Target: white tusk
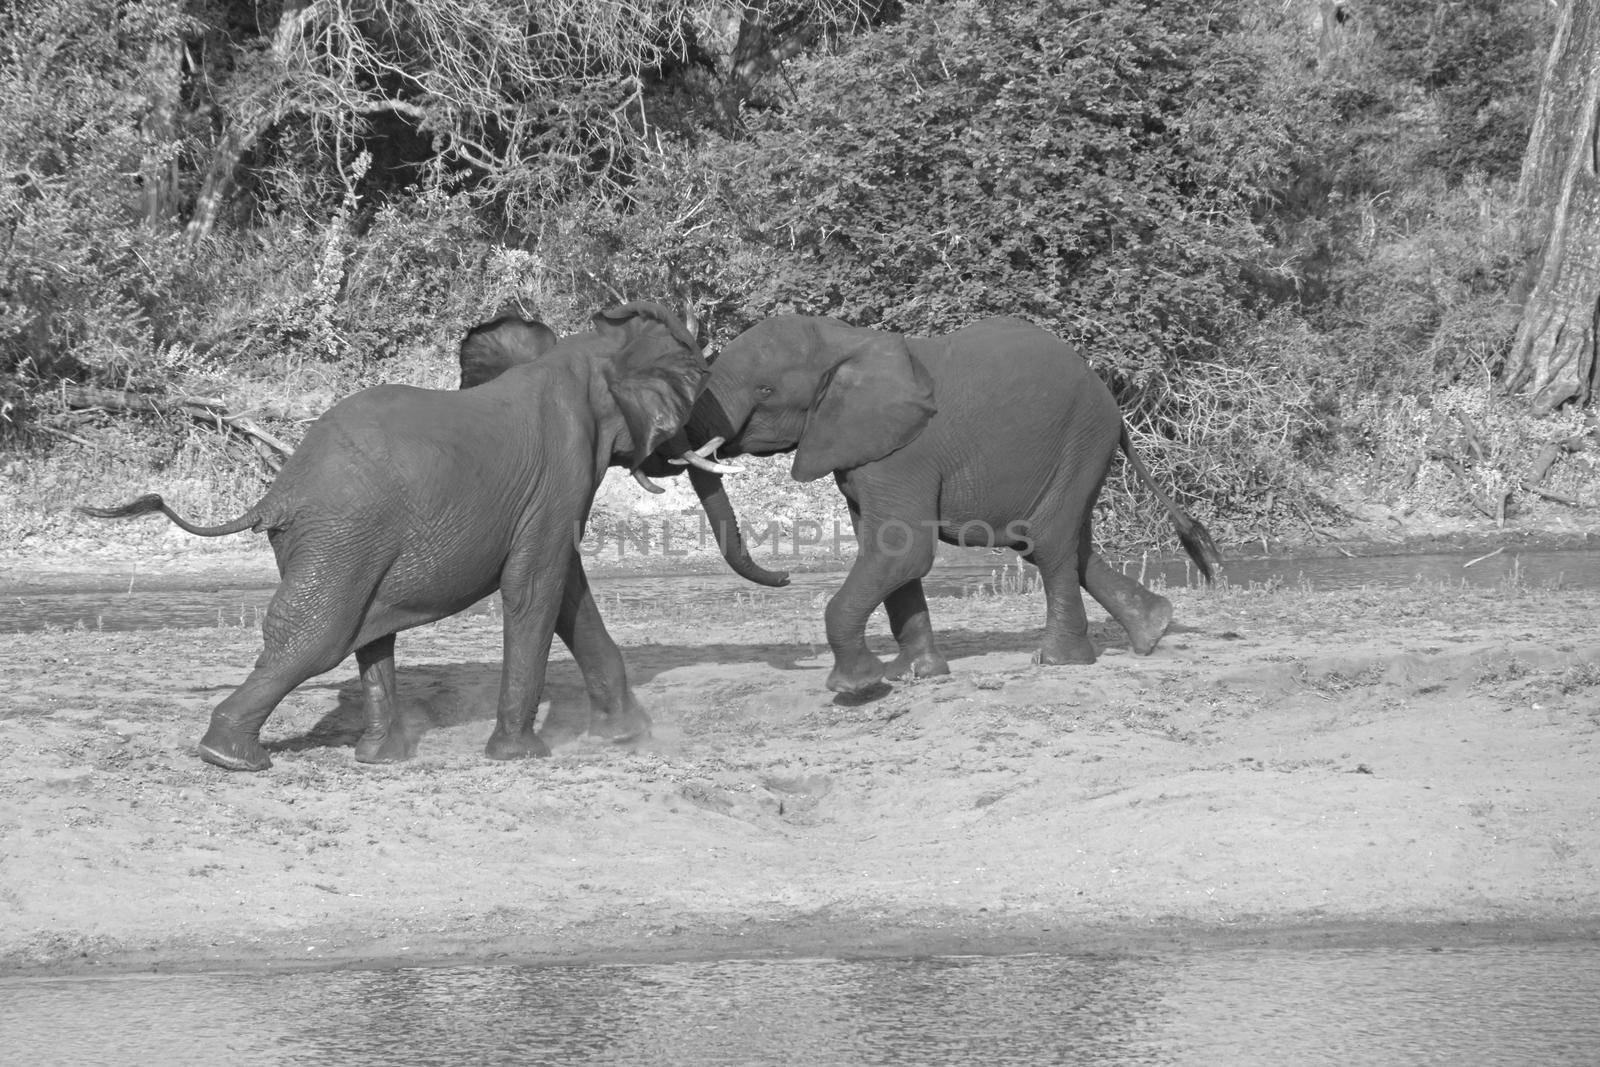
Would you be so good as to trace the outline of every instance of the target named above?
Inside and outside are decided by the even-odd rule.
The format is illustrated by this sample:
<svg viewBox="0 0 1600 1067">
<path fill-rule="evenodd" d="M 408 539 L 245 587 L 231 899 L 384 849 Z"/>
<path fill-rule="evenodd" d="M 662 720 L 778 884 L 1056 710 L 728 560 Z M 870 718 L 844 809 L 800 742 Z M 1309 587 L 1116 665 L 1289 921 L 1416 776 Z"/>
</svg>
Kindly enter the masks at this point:
<svg viewBox="0 0 1600 1067">
<path fill-rule="evenodd" d="M 654 494 L 661 494 L 665 492 L 664 488 L 656 484 L 639 470 L 636 469 L 631 472 L 633 477 L 639 485 L 647 491 Z"/>
<path fill-rule="evenodd" d="M 687 466 L 691 461 L 688 457 L 692 454 L 703 458 L 712 457 L 715 452 L 725 441 L 725 437 L 715 437 L 691 453 L 687 452 L 681 456 L 669 459 L 668 462 L 677 466 Z"/>
<path fill-rule="evenodd" d="M 671 462 L 690 465 L 709 472 L 721 474 L 738 474 L 743 473 L 743 468 L 736 466 L 709 460 L 692 451 L 684 453 L 679 459 Z"/>
</svg>

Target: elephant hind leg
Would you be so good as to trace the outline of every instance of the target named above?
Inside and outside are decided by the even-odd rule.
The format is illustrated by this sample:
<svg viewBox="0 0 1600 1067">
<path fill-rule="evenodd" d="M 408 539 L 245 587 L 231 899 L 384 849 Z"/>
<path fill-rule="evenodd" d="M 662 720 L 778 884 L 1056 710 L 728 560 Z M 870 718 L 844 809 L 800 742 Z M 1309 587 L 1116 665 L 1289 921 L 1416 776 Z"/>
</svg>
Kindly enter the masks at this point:
<svg viewBox="0 0 1600 1067">
<path fill-rule="evenodd" d="M 356 653 L 361 678 L 366 716 L 366 728 L 355 749 L 355 760 L 365 763 L 386 763 L 404 761 L 412 755 L 411 741 L 406 735 L 398 713 L 393 653 L 396 636 L 390 634 L 358 647 Z"/>
<path fill-rule="evenodd" d="M 200 743 L 198 753 L 204 761 L 229 770 L 261 771 L 271 766 L 271 760 L 258 738 L 262 726 L 284 697 L 305 680 L 335 668 L 352 651 L 367 605 L 381 575 L 381 569 L 367 582 L 343 582 L 336 591 L 306 586 L 287 575 L 269 604 L 263 624 L 264 650 L 244 682 L 213 709 L 209 726 Z"/>
<path fill-rule="evenodd" d="M 1133 651 L 1140 655 L 1149 655 L 1158 644 L 1172 618 L 1174 608 L 1168 599 L 1150 591 L 1137 581 L 1113 569 L 1096 553 L 1091 553 L 1084 565 L 1082 580 L 1084 587 L 1128 633 Z"/>
<path fill-rule="evenodd" d="M 198 754 L 202 760 L 228 770 L 261 771 L 271 766 L 271 759 L 259 740 L 260 728 L 282 699 L 305 680 L 331 669 L 343 659 L 345 652 L 341 646 L 337 654 L 327 653 L 287 660 L 270 660 L 264 655 L 242 684 L 213 710 L 210 723 L 198 746 Z"/>
<path fill-rule="evenodd" d="M 925 595 L 920 579 L 912 579 L 890 593 L 884 600 L 884 606 L 900 651 L 897 657 L 885 669 L 884 676 L 889 679 L 932 677 L 950 674 L 948 662 L 937 648 Z"/>
<path fill-rule="evenodd" d="M 1037 550 L 1025 557 L 1039 569 L 1046 598 L 1046 621 L 1036 661 L 1044 665 L 1087 665 L 1096 662 L 1096 653 L 1088 635 L 1088 623 L 1079 586 L 1079 572 L 1076 566 L 1056 558 L 1054 553 Z"/>
<path fill-rule="evenodd" d="M 1088 620 L 1084 608 L 1080 586 L 1084 564 L 1091 552 L 1089 515 L 1093 505 L 1093 495 L 1079 512 L 1085 517 L 1071 527 L 1059 520 L 1051 522 L 1036 517 L 1029 525 L 1037 534 L 1033 546 L 1024 558 L 1038 568 L 1046 599 L 1046 621 L 1036 661 L 1044 665 L 1086 665 L 1096 662 L 1096 653 L 1088 635 Z M 1043 532 L 1054 529 L 1058 536 L 1042 536 Z"/>
</svg>

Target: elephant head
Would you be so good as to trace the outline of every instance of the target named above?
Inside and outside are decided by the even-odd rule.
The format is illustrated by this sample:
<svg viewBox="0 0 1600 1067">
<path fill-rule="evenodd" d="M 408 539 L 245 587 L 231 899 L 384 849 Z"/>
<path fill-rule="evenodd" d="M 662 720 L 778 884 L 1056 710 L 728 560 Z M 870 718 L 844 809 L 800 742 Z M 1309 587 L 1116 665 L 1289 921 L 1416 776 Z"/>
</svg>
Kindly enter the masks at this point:
<svg viewBox="0 0 1600 1067">
<path fill-rule="evenodd" d="M 704 362 L 700 349 L 685 327 L 660 305 L 636 301 L 594 315 L 597 348 L 613 362 L 612 390 L 623 413 L 636 412 L 629 424 L 630 451 L 615 462 L 629 467 L 638 483 L 653 493 L 664 491 L 649 479 L 680 474 L 687 468 L 701 498 L 718 545 L 738 574 L 760 585 L 779 586 L 788 584 L 788 573 L 765 570 L 748 557 L 730 501 L 721 489 L 721 475 L 738 469 L 715 463 L 692 451 L 680 427 L 701 383 L 698 379 L 685 401 L 681 382 L 657 360 L 662 353 L 677 350 L 692 353 L 703 376 Z M 485 383 L 516 366 L 537 361 L 562 342 L 546 325 L 505 311 L 495 318 L 470 329 L 459 348 L 462 390 Z"/>
<path fill-rule="evenodd" d="M 932 379 L 900 334 L 849 326 L 831 318 L 781 315 L 756 324 L 729 343 L 714 363 L 710 383 L 696 402 L 686 430 L 690 443 L 702 447 L 716 441 L 725 455 L 794 453 L 792 477 L 803 482 L 879 460 L 916 439 L 936 412 Z M 693 471 L 694 483 L 708 515 L 732 514 L 720 477 L 711 472 Z M 753 567 L 738 540 L 718 538 L 726 559 L 742 575 Z"/>
<path fill-rule="evenodd" d="M 631 302 L 596 313 L 591 320 L 595 328 L 593 335 L 567 338 L 566 346 L 578 348 L 602 363 L 602 372 L 626 432 L 619 437 L 612 465 L 628 467 L 646 488 L 656 493 L 663 490 L 649 482 L 646 473 L 676 473 L 661 457 L 652 456 L 659 448 L 675 456 L 688 449 L 680 429 L 708 374 L 702 350 L 680 321 L 658 303 Z M 509 311 L 471 328 L 459 346 L 462 390 L 487 383 L 517 366 L 536 362 L 562 343 L 554 331 L 542 323 Z"/>
</svg>

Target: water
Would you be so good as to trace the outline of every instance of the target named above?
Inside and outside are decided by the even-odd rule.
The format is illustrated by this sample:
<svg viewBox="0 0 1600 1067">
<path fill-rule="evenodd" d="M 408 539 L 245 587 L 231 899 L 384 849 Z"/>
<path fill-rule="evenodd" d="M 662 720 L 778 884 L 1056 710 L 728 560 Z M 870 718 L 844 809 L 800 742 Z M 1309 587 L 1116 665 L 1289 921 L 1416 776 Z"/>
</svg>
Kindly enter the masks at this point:
<svg viewBox="0 0 1600 1067">
<path fill-rule="evenodd" d="M 268 974 L 211 974 L 0 980 L 0 1044 L 9 1062 L 32 1064 L 432 1064 L 480 1063 L 657 1065 L 784 1064 L 1030 1065 L 1076 1063 L 1107 1065 L 1585 1064 L 1600 1063 L 1600 945 L 1584 942 L 1484 946 L 1439 950 L 1420 946 L 1305 950 L 1224 949 L 1141 956 L 1044 955 L 860 960 L 802 959 L 551 966 L 473 966 Z"/>
<path fill-rule="evenodd" d="M 265 581 L 234 585 L 166 580 L 158 585 L 132 576 L 86 575 L 30 584 L 25 573 L 0 586 L 0 632 L 27 632 L 53 627 L 123 630 L 233 626 L 257 627 L 275 584 Z M 1301 559 L 1283 558 L 1238 559 L 1227 562 L 1225 579 L 1233 585 L 1309 583 L 1315 589 L 1398 588 L 1415 583 L 1463 582 L 1489 586 L 1512 580 L 1543 586 L 1600 590 L 1600 550 L 1535 551 L 1504 550 L 1493 554 L 1468 553 Z M 603 608 L 662 600 L 730 601 L 764 591 L 729 572 L 596 576 L 590 581 Z M 923 583 L 929 596 L 965 596 L 992 590 L 998 572 L 1018 574 L 1015 554 L 968 550 L 941 561 Z M 809 600 L 836 590 L 844 574 L 843 570 L 793 574 L 790 589 L 766 591 L 766 595 Z M 1185 560 L 1121 564 L 1128 573 L 1171 586 L 1194 584 L 1198 579 Z M 498 611 L 496 597 L 469 608 L 467 614 Z M 780 568 L 793 560 L 761 558 L 762 564 Z"/>
</svg>

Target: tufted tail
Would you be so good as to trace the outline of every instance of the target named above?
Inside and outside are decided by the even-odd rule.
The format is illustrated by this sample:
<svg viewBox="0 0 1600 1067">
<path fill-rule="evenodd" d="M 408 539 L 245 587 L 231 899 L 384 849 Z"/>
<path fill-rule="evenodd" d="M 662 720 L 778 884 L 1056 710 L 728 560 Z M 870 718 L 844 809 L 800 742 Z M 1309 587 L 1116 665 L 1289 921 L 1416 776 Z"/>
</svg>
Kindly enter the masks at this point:
<svg viewBox="0 0 1600 1067">
<path fill-rule="evenodd" d="M 75 509 L 85 515 L 100 518 L 129 518 L 159 511 L 180 528 L 192 534 L 208 537 L 222 536 L 254 528 L 260 520 L 254 507 L 238 518 L 217 526 L 198 526 L 191 523 L 170 508 L 158 494 L 147 494 L 123 505 L 105 508 L 79 506 Z"/>
<path fill-rule="evenodd" d="M 1134 449 L 1125 421 L 1121 427 L 1120 446 L 1139 479 L 1154 493 L 1167 510 L 1176 528 L 1180 542 L 1208 584 L 1212 583 L 1216 573 L 1222 567 L 1222 557 L 1205 527 L 1174 502 L 1158 485 Z"/>
</svg>

